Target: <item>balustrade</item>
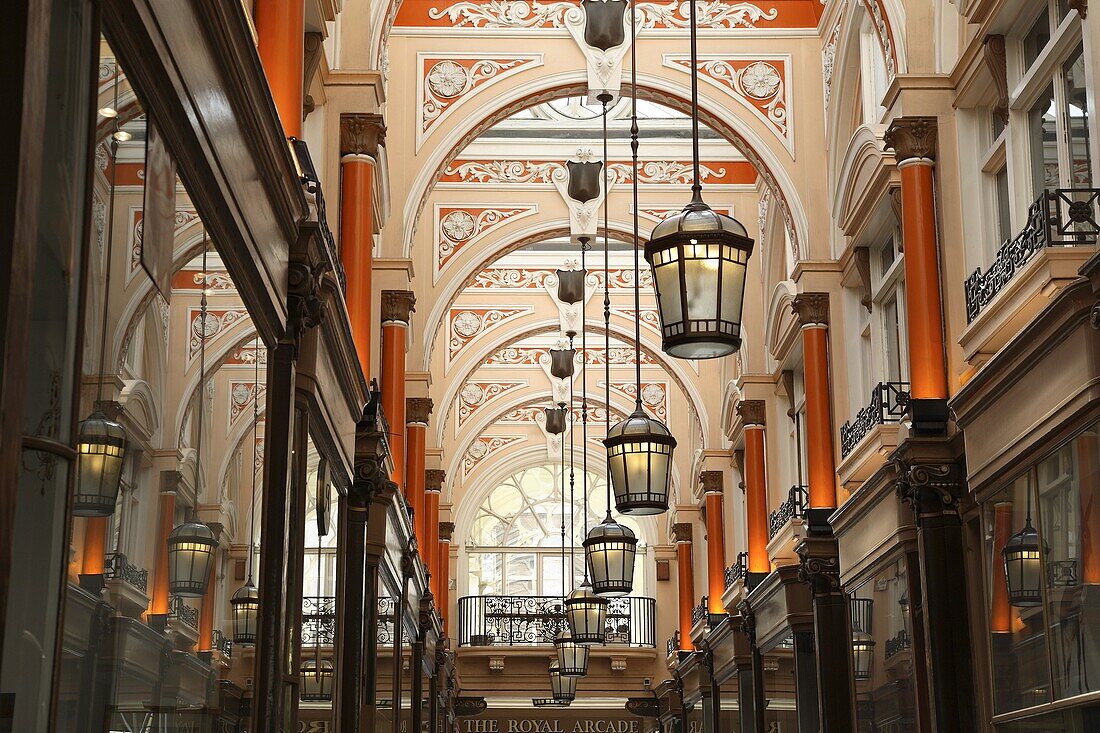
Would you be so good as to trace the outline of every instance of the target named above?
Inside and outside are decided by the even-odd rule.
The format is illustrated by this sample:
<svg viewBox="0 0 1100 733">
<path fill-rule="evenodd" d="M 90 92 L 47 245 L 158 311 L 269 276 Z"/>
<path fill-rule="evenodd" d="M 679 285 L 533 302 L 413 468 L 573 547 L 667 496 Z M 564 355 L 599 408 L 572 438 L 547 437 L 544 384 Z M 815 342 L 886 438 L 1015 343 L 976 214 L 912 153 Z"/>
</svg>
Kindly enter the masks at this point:
<svg viewBox="0 0 1100 733">
<path fill-rule="evenodd" d="M 788 498 L 775 510 L 769 514 L 769 540 L 773 538 L 791 519 L 804 517 L 805 510 L 808 503 L 808 488 L 804 486 L 793 486 L 789 491 Z"/>
<path fill-rule="evenodd" d="M 131 564 L 123 553 L 108 553 L 105 558 L 105 567 L 103 576 L 105 580 L 120 580 L 143 593 L 148 593 L 149 571 Z"/>
<path fill-rule="evenodd" d="M 992 264 L 983 272 L 981 268 L 976 269 L 964 282 L 967 322 L 972 322 L 1006 285 L 1035 255 L 1046 247 L 1095 245 L 1100 231 L 1095 209 L 1100 195 L 1100 189 L 1086 188 L 1046 190 L 1029 208 L 1026 225 L 1016 237 L 1003 243 L 999 249 Z"/>
<path fill-rule="evenodd" d="M 855 417 L 843 424 L 840 429 L 841 449 L 841 458 L 846 458 L 855 448 L 876 426 L 891 422 L 898 422 L 903 418 L 910 399 L 910 384 L 906 382 L 887 382 L 877 384 L 872 390 L 870 403 L 858 411 Z"/>
<path fill-rule="evenodd" d="M 738 555 L 734 564 L 724 569 L 724 588 L 728 589 L 737 583 L 744 580 L 747 574 L 747 566 L 748 556 L 747 552 L 741 552 Z"/>
<path fill-rule="evenodd" d="M 558 632 L 564 628 L 565 621 L 562 600 L 560 596 L 467 596 L 458 600 L 460 646 L 528 646 L 552 644 Z M 640 597 L 610 598 L 606 624 L 606 642 L 610 644 L 638 647 L 655 647 L 655 599 Z"/>
</svg>

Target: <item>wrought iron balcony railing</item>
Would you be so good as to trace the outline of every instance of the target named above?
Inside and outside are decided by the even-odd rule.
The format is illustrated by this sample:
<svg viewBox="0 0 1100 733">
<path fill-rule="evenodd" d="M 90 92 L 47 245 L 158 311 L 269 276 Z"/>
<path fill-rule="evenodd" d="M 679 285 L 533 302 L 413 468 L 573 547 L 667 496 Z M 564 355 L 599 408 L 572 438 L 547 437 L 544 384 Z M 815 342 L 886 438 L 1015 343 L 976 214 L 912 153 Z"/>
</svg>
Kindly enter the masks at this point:
<svg viewBox="0 0 1100 733">
<path fill-rule="evenodd" d="M 673 636 L 666 641 L 666 656 L 669 657 L 676 653 L 680 650 L 680 632 L 678 630 L 674 632 Z"/>
<path fill-rule="evenodd" d="M 875 426 L 891 422 L 898 422 L 903 418 L 910 399 L 910 384 L 906 382 L 886 382 L 877 384 L 872 390 L 871 399 L 868 405 L 860 409 L 854 418 L 844 423 L 840 428 L 841 448 L 842 458 L 846 458 L 871 431 Z"/>
<path fill-rule="evenodd" d="M 142 593 L 148 593 L 148 584 L 149 572 L 130 563 L 125 555 L 121 553 L 110 553 L 106 555 L 106 562 L 103 576 L 105 580 L 119 579 Z"/>
<path fill-rule="evenodd" d="M 214 629 L 212 633 L 212 648 L 220 653 L 225 659 L 230 659 L 232 655 L 233 642 L 230 638 L 224 635 L 222 631 L 218 629 Z"/>
<path fill-rule="evenodd" d="M 964 284 L 967 316 L 968 323 L 972 322 L 1027 262 L 1037 253 L 1047 247 L 1095 245 L 1100 231 L 1096 213 L 1100 189 L 1088 188 L 1048 189 L 1030 206 L 1025 227 L 1016 237 L 1003 243 L 996 254 L 994 261 L 984 272 L 979 267 L 966 279 Z"/>
<path fill-rule="evenodd" d="M 736 583 L 745 579 L 747 575 L 747 568 L 748 556 L 747 552 L 741 552 L 738 555 L 734 564 L 724 569 L 724 586 L 727 590 Z"/>
<path fill-rule="evenodd" d="M 332 646 L 335 641 L 335 597 L 329 596 L 308 596 L 302 598 L 302 620 L 301 637 L 303 646 Z"/>
<path fill-rule="evenodd" d="M 561 596 L 467 596 L 458 600 L 459 646 L 530 646 L 551 644 L 565 622 Z M 606 626 L 606 640 L 608 644 L 636 647 L 655 647 L 655 599 L 640 597 L 610 598 Z"/>
<path fill-rule="evenodd" d="M 692 608 L 692 625 L 694 626 L 707 619 L 709 615 L 709 596 L 703 596 L 699 604 Z"/>
<path fill-rule="evenodd" d="M 884 657 L 887 661 L 900 652 L 907 650 L 911 647 L 911 639 L 907 630 L 902 629 L 896 634 L 885 642 L 885 653 Z"/>
<path fill-rule="evenodd" d="M 788 498 L 775 510 L 769 514 L 769 540 L 773 538 L 791 519 L 804 517 L 805 510 L 808 503 L 808 491 L 806 486 L 793 486 L 789 491 Z"/>
<path fill-rule="evenodd" d="M 200 613 L 198 609 L 187 604 L 181 596 L 171 596 L 170 600 L 168 618 L 180 622 L 194 630 L 198 630 Z"/>
</svg>

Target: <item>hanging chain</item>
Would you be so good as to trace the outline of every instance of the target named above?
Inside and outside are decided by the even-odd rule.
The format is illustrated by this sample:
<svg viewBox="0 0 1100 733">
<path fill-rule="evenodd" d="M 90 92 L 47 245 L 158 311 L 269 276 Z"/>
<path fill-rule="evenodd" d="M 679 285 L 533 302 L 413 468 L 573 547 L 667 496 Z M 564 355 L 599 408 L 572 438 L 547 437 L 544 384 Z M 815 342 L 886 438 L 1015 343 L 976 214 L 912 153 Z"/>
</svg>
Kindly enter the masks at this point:
<svg viewBox="0 0 1100 733">
<path fill-rule="evenodd" d="M 642 411 L 641 352 L 640 342 L 642 313 L 640 302 L 639 230 L 639 188 L 638 175 L 639 131 L 637 113 L 637 59 L 636 54 L 637 36 L 635 7 L 631 11 L 631 136 L 632 165 L 633 236 L 634 295 L 635 315 L 635 350 L 636 410 Z"/>
<path fill-rule="evenodd" d="M 257 502 L 256 479 L 258 456 L 258 427 L 259 369 L 260 339 L 257 334 L 254 361 L 254 388 L 255 392 L 253 402 L 253 459 L 251 467 L 251 474 L 252 494 L 250 502 L 250 524 L 248 574 L 248 584 L 252 584 L 253 562 L 253 557 L 255 553 L 254 537 L 256 506 Z"/>
<path fill-rule="evenodd" d="M 693 175 L 694 179 L 692 188 L 693 200 L 697 199 L 701 200 L 701 192 L 699 136 L 698 99 L 698 79 L 696 1 L 689 2 L 690 12 L 690 52 L 691 74 L 692 114 Z"/>
<path fill-rule="evenodd" d="M 100 355 L 97 379 L 96 403 L 101 403 L 104 378 L 109 311 L 109 303 L 113 258 L 113 235 L 116 195 L 119 141 L 113 134 L 110 142 L 111 176 L 106 230 L 103 311 L 100 339 Z M 121 121 L 118 115 L 119 87 L 119 68 L 117 58 L 115 62 L 114 107 L 116 111 L 115 126 L 117 134 L 121 129 Z M 93 404 L 93 413 L 97 408 Z"/>
<path fill-rule="evenodd" d="M 603 207 L 604 219 L 604 297 L 603 301 L 605 329 L 605 435 L 609 435 L 611 427 L 611 382 L 610 359 L 610 313 L 609 276 L 609 197 L 610 193 L 608 143 L 608 95 L 601 95 L 603 106 L 603 150 L 604 164 L 603 171 L 604 203 Z M 610 461 L 605 461 L 606 522 L 611 520 L 611 482 Z"/>
<path fill-rule="evenodd" d="M 195 473 L 196 501 L 202 497 L 202 459 L 203 425 L 205 417 L 206 387 L 206 346 L 208 299 L 207 293 L 208 277 L 208 244 L 207 233 L 204 225 L 203 230 L 202 249 L 202 286 L 200 302 L 200 368 L 197 445 L 196 450 L 196 466 Z"/>
</svg>

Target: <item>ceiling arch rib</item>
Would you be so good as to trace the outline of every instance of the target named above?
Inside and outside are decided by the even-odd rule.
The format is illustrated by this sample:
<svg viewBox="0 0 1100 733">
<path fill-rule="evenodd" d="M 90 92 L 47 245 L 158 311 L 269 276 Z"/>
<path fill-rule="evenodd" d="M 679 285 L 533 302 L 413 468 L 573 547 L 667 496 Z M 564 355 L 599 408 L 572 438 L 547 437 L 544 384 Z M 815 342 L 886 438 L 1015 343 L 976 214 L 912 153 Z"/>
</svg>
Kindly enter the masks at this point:
<svg viewBox="0 0 1100 733">
<path fill-rule="evenodd" d="M 490 111 L 479 119 L 471 117 L 462 118 L 429 154 L 411 188 L 405 211 L 405 257 L 409 257 L 414 235 L 434 187 L 444 175 L 449 164 L 471 143 L 496 124 L 529 107 L 565 97 L 584 95 L 586 88 L 585 72 L 581 70 L 542 77 L 510 88 L 473 107 Z M 807 241 L 808 219 L 789 172 L 776 150 L 753 127 L 762 123 L 747 121 L 735 114 L 732 107 L 701 91 L 699 98 L 699 120 L 726 139 L 755 167 L 765 186 L 775 194 L 777 207 L 790 233 L 796 255 L 800 252 L 799 243 Z M 690 92 L 680 79 L 639 73 L 638 99 L 661 104 L 681 112 L 691 112 Z M 775 146 L 787 152 L 777 140 Z"/>
<path fill-rule="evenodd" d="M 482 362 L 469 364 L 460 374 L 453 375 L 442 401 L 443 409 L 448 411 L 447 417 L 438 421 L 436 425 L 438 444 L 442 444 L 455 397 L 461 388 L 482 365 L 485 357 L 520 340 L 534 336 L 558 333 L 559 325 L 557 321 L 544 321 L 503 332 L 495 339 L 484 344 Z M 701 429 L 701 424 L 709 424 L 709 415 L 697 384 L 698 377 L 692 375 L 687 368 L 669 359 L 658 348 L 654 348 L 643 335 L 641 347 L 643 354 L 661 367 L 684 396 L 693 415 L 700 447 L 706 447 L 705 433 Z M 612 324 L 611 336 L 628 343 L 633 343 L 633 332 Z M 589 324 L 589 333 L 602 337 L 605 331 L 602 325 Z M 594 350 L 602 350 L 602 342 L 590 348 Z"/>
</svg>

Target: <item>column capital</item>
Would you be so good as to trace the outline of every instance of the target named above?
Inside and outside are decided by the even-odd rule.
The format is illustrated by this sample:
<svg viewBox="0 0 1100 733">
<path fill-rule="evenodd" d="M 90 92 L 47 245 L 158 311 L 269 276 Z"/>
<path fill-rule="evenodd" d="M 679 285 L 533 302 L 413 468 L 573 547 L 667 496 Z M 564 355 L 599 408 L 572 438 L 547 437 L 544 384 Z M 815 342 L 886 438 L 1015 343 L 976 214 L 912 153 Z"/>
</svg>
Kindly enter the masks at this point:
<svg viewBox="0 0 1100 733">
<path fill-rule="evenodd" d="M 895 481 L 895 489 L 900 500 L 907 505 L 916 517 L 919 525 L 925 518 L 948 514 L 957 516 L 960 502 L 965 492 L 962 469 L 955 461 L 945 461 L 904 459 L 895 454 L 892 463 L 898 477 Z"/>
<path fill-rule="evenodd" d="M 800 293 L 792 299 L 791 307 L 801 326 L 822 325 L 829 325 L 829 293 Z"/>
<path fill-rule="evenodd" d="M 412 314 L 415 310 L 416 297 L 412 291 L 400 290 L 382 290 L 380 307 L 382 324 L 393 322 L 408 325 Z"/>
<path fill-rule="evenodd" d="M 1067 0 L 1067 8 L 1077 10 L 1082 19 L 1087 17 L 1088 5 L 1088 0 Z"/>
<path fill-rule="evenodd" d="M 813 596 L 842 595 L 838 546 L 835 536 L 829 535 L 816 537 L 808 536 L 802 540 L 796 548 L 800 561 L 797 580 L 808 585 Z"/>
<path fill-rule="evenodd" d="M 671 532 L 674 543 L 692 543 L 692 525 L 689 523 L 676 523 L 672 525 Z"/>
<path fill-rule="evenodd" d="M 740 400 L 735 407 L 736 412 L 741 418 L 743 423 L 746 427 L 751 426 L 764 426 L 766 423 L 766 402 L 763 400 Z"/>
<path fill-rule="evenodd" d="M 446 476 L 446 472 L 441 469 L 427 469 L 425 472 L 425 490 L 428 492 L 433 492 L 437 493 L 441 492 L 442 486 Z"/>
<path fill-rule="evenodd" d="M 884 144 L 887 149 L 893 149 L 899 162 L 915 159 L 935 160 L 937 149 L 937 118 L 929 116 L 917 116 L 896 119 L 887 130 L 884 137 Z"/>
<path fill-rule="evenodd" d="M 452 522 L 439 522 L 439 538 L 441 542 L 451 542 L 455 528 L 455 524 Z"/>
<path fill-rule="evenodd" d="M 340 155 L 365 155 L 373 158 L 377 157 L 379 147 L 383 147 L 385 143 L 386 128 L 382 115 L 373 113 L 346 113 L 340 115 Z"/>
<path fill-rule="evenodd" d="M 434 406 L 433 399 L 425 397 L 410 397 L 406 399 L 406 425 L 417 424 L 427 426 Z"/>
<path fill-rule="evenodd" d="M 699 479 L 703 489 L 704 494 L 715 493 L 719 494 L 723 493 L 723 473 L 720 471 L 704 471 L 699 474 Z"/>
</svg>

